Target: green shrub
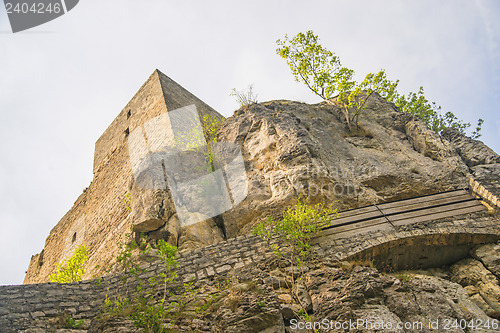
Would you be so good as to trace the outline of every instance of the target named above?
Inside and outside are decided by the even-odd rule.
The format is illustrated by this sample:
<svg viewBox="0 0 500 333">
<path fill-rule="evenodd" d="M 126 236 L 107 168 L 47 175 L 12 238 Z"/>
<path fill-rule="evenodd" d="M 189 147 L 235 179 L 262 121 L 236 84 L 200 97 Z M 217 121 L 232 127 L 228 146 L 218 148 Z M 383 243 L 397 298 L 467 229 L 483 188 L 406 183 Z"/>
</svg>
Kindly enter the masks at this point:
<svg viewBox="0 0 500 333">
<path fill-rule="evenodd" d="M 254 228 L 253 233 L 268 241 L 276 255 L 281 257 L 283 254 L 278 244 L 289 246 L 291 258 L 290 259 L 292 265 L 297 264 L 298 268 L 302 263 L 302 259 L 308 255 L 310 246 L 310 242 L 312 235 L 330 224 L 330 222 L 337 214 L 337 210 L 320 203 L 310 206 L 308 197 L 302 201 L 299 196 L 296 206 L 288 209 L 283 212 L 281 219 L 275 220 L 271 217 L 266 221 L 260 223 Z M 270 242 L 274 237 L 278 241 L 271 245 Z"/>
<path fill-rule="evenodd" d="M 57 264 L 56 273 L 51 274 L 49 278 L 51 282 L 66 283 L 81 281 L 82 277 L 86 270 L 85 266 L 88 260 L 88 250 L 84 245 L 80 245 L 75 251 L 72 257 L 67 259 L 62 263 Z"/>
<path fill-rule="evenodd" d="M 80 328 L 83 324 L 83 319 L 77 321 L 70 315 L 66 317 L 65 321 L 64 328 L 71 329 L 76 329 Z"/>
<path fill-rule="evenodd" d="M 143 328 L 144 332 L 159 333 L 167 331 L 163 322 L 166 317 L 167 313 L 163 301 L 159 304 L 149 304 L 145 299 L 141 299 L 136 309 L 130 316 L 135 326 L 139 328 Z"/>
<path fill-rule="evenodd" d="M 136 327 L 141 328 L 146 332 L 165 332 L 164 322 L 168 320 L 172 310 L 170 307 L 165 306 L 166 298 L 171 295 L 167 293 L 167 284 L 173 281 L 177 276 L 175 269 L 178 265 L 176 258 L 177 248 L 162 239 L 159 240 L 156 247 L 158 257 L 162 260 L 164 271 L 157 276 L 154 276 L 149 279 L 149 285 L 144 283 L 138 276 L 145 271 L 139 267 L 139 263 L 137 259 L 139 252 L 146 254 L 150 254 L 152 249 L 146 240 L 146 236 L 142 233 L 138 245 L 135 241 L 119 244 L 121 250 L 117 257 L 118 268 L 122 271 L 122 281 L 125 285 L 128 292 L 128 278 L 131 277 L 137 281 L 135 297 L 127 298 L 119 298 L 112 300 L 107 294 L 104 306 L 104 317 L 117 316 L 129 317 L 133 322 Z M 163 296 L 158 298 L 156 290 L 161 286 L 161 282 L 163 286 Z"/>
</svg>

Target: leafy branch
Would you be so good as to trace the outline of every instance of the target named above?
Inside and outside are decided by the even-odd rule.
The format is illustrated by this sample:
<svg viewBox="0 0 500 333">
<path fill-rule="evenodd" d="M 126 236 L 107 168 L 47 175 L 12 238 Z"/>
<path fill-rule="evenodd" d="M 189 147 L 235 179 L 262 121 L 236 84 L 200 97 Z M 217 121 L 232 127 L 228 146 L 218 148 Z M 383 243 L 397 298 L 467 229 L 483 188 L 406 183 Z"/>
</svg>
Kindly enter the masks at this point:
<svg viewBox="0 0 500 333">
<path fill-rule="evenodd" d="M 304 259 L 308 256 L 311 245 L 310 241 L 313 235 L 321 230 L 330 224 L 332 219 L 337 216 L 337 210 L 328 205 L 328 207 L 321 203 L 314 205 L 310 205 L 308 197 L 302 201 L 300 197 L 297 200 L 297 205 L 284 211 L 281 219 L 275 220 L 270 216 L 267 221 L 261 222 L 254 227 L 253 233 L 266 240 L 276 256 L 287 259 L 292 266 L 296 266 L 299 272 L 299 276 L 295 279 L 292 269 L 291 289 L 296 290 L 296 280 L 302 276 Z M 304 311 L 305 313 L 305 307 L 298 296 L 294 295 Z M 285 247 L 287 251 L 282 251 Z"/>
</svg>

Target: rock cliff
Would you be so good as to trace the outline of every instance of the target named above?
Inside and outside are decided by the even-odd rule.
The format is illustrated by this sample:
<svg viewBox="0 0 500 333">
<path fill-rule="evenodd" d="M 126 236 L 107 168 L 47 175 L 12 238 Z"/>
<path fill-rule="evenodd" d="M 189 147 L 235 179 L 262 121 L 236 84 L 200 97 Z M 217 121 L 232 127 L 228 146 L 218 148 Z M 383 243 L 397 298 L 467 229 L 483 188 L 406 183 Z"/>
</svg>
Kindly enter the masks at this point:
<svg viewBox="0 0 500 333">
<path fill-rule="evenodd" d="M 479 141 L 480 147 L 473 143 L 464 148 L 457 147 L 452 143 L 463 138 L 462 134 L 454 133 L 455 141 L 445 139 L 427 128 L 417 117 L 397 111 L 394 105 L 374 93 L 368 101 L 360 119 L 359 128 L 352 132 L 347 131 L 339 109 L 331 104 L 321 103 L 313 105 L 285 100 L 268 102 L 244 106 L 223 122 L 217 134 L 217 141 L 233 143 L 241 147 L 248 180 L 248 195 L 240 204 L 213 220 L 209 219 L 198 225 L 182 230 L 175 226 L 175 221 L 156 219 L 161 224 L 140 230 L 151 234 L 152 239 L 157 239 L 158 231 L 150 231 L 160 227 L 165 237 L 182 250 L 190 250 L 222 240 L 250 233 L 253 225 L 270 216 L 279 217 L 284 208 L 294 204 L 299 196 L 309 196 L 313 202 L 334 202 L 339 211 L 382 202 L 392 201 L 454 189 L 467 188 L 470 171 L 462 151 L 486 150 L 489 155 L 484 162 L 494 162 L 496 154 Z M 168 199 L 152 200 L 149 193 L 138 195 L 135 202 L 146 206 L 153 202 L 159 202 L 166 207 L 163 214 L 172 209 L 171 198 L 161 190 L 156 196 Z M 133 209 L 142 213 L 145 209 Z M 205 233 L 206 228 L 213 231 Z"/>
<path fill-rule="evenodd" d="M 96 143 L 93 181 L 76 202 L 74 206 L 52 230 L 42 253 L 32 257 L 24 283 L 46 282 L 57 263 L 68 257 L 79 244 L 89 247 L 91 268 L 85 278 L 104 273 L 118 252 L 117 244 L 131 229 L 138 234 L 144 231 L 153 243 L 162 237 L 182 251 L 188 251 L 251 232 L 252 226 L 268 216 L 279 217 L 284 208 L 294 204 L 298 196 L 309 196 L 313 202 L 333 203 L 342 210 L 470 186 L 468 176 L 487 180 L 489 193 L 500 193 L 498 156 L 479 141 L 469 139 L 453 130 L 445 131 L 442 137 L 427 128 L 418 118 L 398 111 L 393 105 L 374 93 L 368 100 L 355 130 L 347 132 L 339 107 L 326 103 L 311 105 L 297 102 L 280 100 L 244 106 L 223 122 L 217 134 L 217 142 L 234 144 L 241 148 L 248 181 L 247 195 L 242 202 L 222 214 L 212 217 L 199 215 L 197 220 L 204 220 L 194 225 L 182 226 L 169 189 L 150 189 L 139 186 L 138 182 L 148 181 L 132 171 L 136 163 L 130 160 L 130 137 L 144 126 L 185 105 L 195 104 L 201 120 L 207 115 L 221 121 L 221 115 L 159 71 L 155 71 Z M 155 128 L 149 135 L 159 136 L 162 131 Z M 188 160 L 184 169 L 197 169 Z M 163 171 L 158 167 L 151 172 L 163 175 Z"/>
<path fill-rule="evenodd" d="M 283 100 L 250 105 L 242 108 L 224 122 L 218 134 L 218 139 L 235 143 L 242 147 L 249 181 L 248 196 L 241 204 L 223 215 L 227 237 L 248 233 L 254 223 L 269 215 L 279 215 L 283 208 L 296 201 L 297 196 L 309 196 L 315 201 L 335 202 L 339 210 L 343 210 L 381 202 L 391 201 L 454 189 L 467 187 L 468 168 L 453 145 L 428 128 L 418 118 L 397 111 L 393 104 L 387 102 L 374 94 L 368 101 L 359 121 L 359 129 L 351 133 L 347 132 L 337 107 L 324 103 L 313 105 Z"/>
</svg>

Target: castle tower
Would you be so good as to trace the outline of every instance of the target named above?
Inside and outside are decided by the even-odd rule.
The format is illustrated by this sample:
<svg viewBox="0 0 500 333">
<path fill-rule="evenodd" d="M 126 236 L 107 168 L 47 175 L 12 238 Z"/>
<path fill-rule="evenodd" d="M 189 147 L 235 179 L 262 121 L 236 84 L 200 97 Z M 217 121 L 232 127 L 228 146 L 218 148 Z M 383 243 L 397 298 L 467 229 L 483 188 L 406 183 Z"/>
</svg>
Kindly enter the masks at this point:
<svg viewBox="0 0 500 333">
<path fill-rule="evenodd" d="M 224 119 L 220 114 L 160 71 L 156 69 L 96 142 L 93 169 L 93 180 L 76 201 L 72 207 L 51 231 L 40 254 L 32 256 L 23 284 L 48 282 L 50 274 L 54 273 L 56 264 L 71 256 L 78 245 L 85 245 L 89 251 L 89 261 L 84 279 L 104 273 L 119 252 L 118 243 L 125 240 L 125 235 L 131 232 L 133 226 L 144 222 L 149 229 L 165 225 L 164 235 L 172 234 L 174 244 L 181 233 L 178 225 L 167 223 L 174 213 L 169 196 L 165 191 L 136 189 L 129 154 L 129 135 L 137 128 L 143 126 L 147 121 L 173 110 L 190 105 L 194 105 L 202 120 L 205 115 L 219 120 Z M 209 235 L 204 238 L 209 244 L 223 239 L 222 233 L 212 220 L 204 223 Z"/>
</svg>

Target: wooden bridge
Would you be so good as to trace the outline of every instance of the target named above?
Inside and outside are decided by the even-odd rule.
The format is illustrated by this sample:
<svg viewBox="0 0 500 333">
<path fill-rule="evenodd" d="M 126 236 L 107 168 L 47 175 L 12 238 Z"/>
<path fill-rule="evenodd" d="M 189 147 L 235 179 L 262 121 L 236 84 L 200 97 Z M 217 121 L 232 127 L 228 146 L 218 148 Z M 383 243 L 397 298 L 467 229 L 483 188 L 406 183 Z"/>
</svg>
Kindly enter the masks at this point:
<svg viewBox="0 0 500 333">
<path fill-rule="evenodd" d="M 500 238 L 500 215 L 496 213 L 491 215 L 486 207 L 466 189 L 459 189 L 392 202 L 382 203 L 342 212 L 331 221 L 331 225 L 323 229 L 312 238 L 311 243 L 319 246 L 326 255 L 333 256 L 340 260 L 370 260 L 379 268 L 389 267 L 394 270 L 443 266 L 455 262 L 467 256 L 472 248 L 480 244 L 495 242 Z"/>
<path fill-rule="evenodd" d="M 341 238 L 345 238 L 351 235 L 373 231 L 389 230 L 394 229 L 400 226 L 433 220 L 486 210 L 486 208 L 465 189 L 460 189 L 393 202 L 378 204 L 356 209 L 341 212 L 336 219 L 333 219 L 331 225 L 324 229 L 315 236 L 313 243 L 320 243 L 325 236 L 330 239 Z"/>
</svg>

